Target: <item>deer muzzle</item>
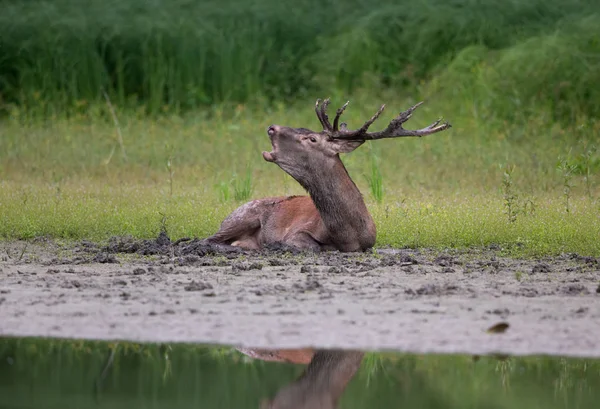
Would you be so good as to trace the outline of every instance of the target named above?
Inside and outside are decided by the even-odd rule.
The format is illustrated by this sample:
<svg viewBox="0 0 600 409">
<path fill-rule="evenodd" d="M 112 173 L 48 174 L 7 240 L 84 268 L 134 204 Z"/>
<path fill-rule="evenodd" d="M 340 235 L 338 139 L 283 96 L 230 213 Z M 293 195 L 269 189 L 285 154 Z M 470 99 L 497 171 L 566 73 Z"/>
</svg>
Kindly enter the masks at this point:
<svg viewBox="0 0 600 409">
<path fill-rule="evenodd" d="M 262 154 L 264 160 L 268 162 L 273 162 L 275 161 L 274 154 L 275 153 L 271 152 L 263 151 Z"/>
<path fill-rule="evenodd" d="M 269 136 L 273 150 L 270 152 L 263 151 L 262 154 L 264 159 L 268 162 L 275 162 L 276 158 L 276 147 L 274 141 L 274 137 L 277 133 L 279 130 L 279 126 L 275 125 L 272 125 L 267 128 L 267 133 Z"/>
</svg>

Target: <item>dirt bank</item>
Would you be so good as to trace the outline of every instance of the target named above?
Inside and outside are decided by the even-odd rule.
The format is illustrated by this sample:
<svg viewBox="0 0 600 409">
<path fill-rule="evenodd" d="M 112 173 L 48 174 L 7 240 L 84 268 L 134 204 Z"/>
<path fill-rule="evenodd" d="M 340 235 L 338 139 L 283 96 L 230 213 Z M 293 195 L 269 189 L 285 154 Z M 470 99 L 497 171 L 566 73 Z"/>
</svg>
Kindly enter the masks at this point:
<svg viewBox="0 0 600 409">
<path fill-rule="evenodd" d="M 539 260 L 523 260 L 498 257 L 494 250 L 436 252 L 427 250 L 381 250 L 376 254 L 295 254 L 276 249 L 261 253 L 225 252 L 194 241 L 174 244 L 164 235 L 155 240 L 139 241 L 116 239 L 103 246 L 85 242 L 67 248 L 51 241 L 0 243 L 0 336 L 42 336 L 143 341 L 216 343 L 252 347 L 335 347 L 371 350 L 391 349 L 412 352 L 466 353 L 555 354 L 578 356 L 600 356 L 600 260 L 571 254 Z M 489 334 L 484 330 L 501 321 L 511 325 L 504 334 Z"/>
</svg>

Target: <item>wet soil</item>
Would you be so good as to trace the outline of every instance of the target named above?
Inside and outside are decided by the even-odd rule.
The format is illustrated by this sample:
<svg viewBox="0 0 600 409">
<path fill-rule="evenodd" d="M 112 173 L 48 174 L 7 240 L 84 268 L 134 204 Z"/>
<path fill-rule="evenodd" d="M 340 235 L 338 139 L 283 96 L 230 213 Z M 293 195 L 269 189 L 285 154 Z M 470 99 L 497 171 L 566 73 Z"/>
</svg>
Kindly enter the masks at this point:
<svg viewBox="0 0 600 409">
<path fill-rule="evenodd" d="M 155 241 L 114 238 L 103 244 L 82 241 L 73 245 L 42 239 L 26 242 L 0 242 L 0 336 L 33 336 L 125 340 L 148 342 L 192 342 L 263 348 L 354 348 L 366 350 L 393 350 L 417 353 L 526 354 L 558 354 L 566 356 L 600 356 L 600 259 L 572 254 L 536 259 L 518 259 L 503 257 L 494 249 L 436 251 L 432 250 L 380 249 L 371 253 L 302 253 L 279 247 L 256 253 L 207 245 L 197 240 L 172 241 L 162 233 Z M 502 331 L 486 331 L 498 323 L 506 323 Z"/>
</svg>

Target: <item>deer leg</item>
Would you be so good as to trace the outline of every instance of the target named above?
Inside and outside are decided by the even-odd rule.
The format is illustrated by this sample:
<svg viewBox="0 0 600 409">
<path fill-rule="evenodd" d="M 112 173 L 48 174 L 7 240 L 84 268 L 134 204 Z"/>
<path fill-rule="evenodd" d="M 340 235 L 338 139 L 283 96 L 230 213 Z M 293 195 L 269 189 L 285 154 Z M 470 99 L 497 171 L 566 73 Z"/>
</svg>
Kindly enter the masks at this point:
<svg viewBox="0 0 600 409">
<path fill-rule="evenodd" d="M 260 223 L 255 223 L 259 220 L 251 219 L 243 219 L 242 222 L 234 222 L 230 220 L 225 220 L 222 224 L 218 232 L 211 236 L 205 239 L 205 242 L 213 244 L 227 245 L 251 250 L 255 250 L 259 248 L 257 236 L 260 229 Z"/>
<path fill-rule="evenodd" d="M 286 199 L 285 197 L 275 197 L 253 200 L 237 208 L 229 215 L 222 222 L 218 232 L 205 240 L 206 242 L 211 243 L 225 244 L 239 247 L 245 249 L 255 250 L 261 248 L 261 233 L 264 222 L 271 214 L 275 205 Z"/>
<path fill-rule="evenodd" d="M 239 207 L 224 219 L 218 231 L 213 235 L 204 240 L 211 243 L 231 245 L 247 249 L 258 249 L 258 234 L 261 227 L 261 211 L 260 200 L 256 200 L 247 203 Z"/>
<path fill-rule="evenodd" d="M 300 250 L 307 251 L 320 252 L 322 249 L 321 243 L 320 243 L 310 234 L 306 232 L 301 232 L 285 239 L 285 244 L 291 247 L 296 248 Z"/>
</svg>

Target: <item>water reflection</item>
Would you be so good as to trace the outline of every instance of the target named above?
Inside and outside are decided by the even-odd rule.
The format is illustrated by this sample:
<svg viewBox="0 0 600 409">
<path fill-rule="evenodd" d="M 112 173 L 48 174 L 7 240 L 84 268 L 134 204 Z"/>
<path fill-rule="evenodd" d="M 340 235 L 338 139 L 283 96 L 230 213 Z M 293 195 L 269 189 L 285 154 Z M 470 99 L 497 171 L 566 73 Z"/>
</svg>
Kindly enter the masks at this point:
<svg viewBox="0 0 600 409">
<path fill-rule="evenodd" d="M 534 357 L 498 359 L 490 357 L 419 355 L 349 351 L 320 351 L 304 350 L 292 351 L 236 350 L 232 348 L 178 344 L 168 345 L 33 339 L 0 339 L 0 408 L 7 408 L 259 408 L 332 408 L 338 406 L 342 408 L 494 408 L 596 408 L 599 397 L 600 360 Z"/>
<path fill-rule="evenodd" d="M 272 400 L 264 400 L 260 408 L 269 409 L 332 409 L 336 407 L 339 399 L 349 382 L 355 375 L 360 366 L 364 355 L 362 351 L 316 350 L 313 354 L 311 350 L 273 351 L 247 351 L 253 356 L 263 357 L 266 355 L 269 360 L 274 356 L 282 361 L 298 363 L 305 363 L 308 359 L 308 365 L 299 378 L 280 389 Z"/>
</svg>

